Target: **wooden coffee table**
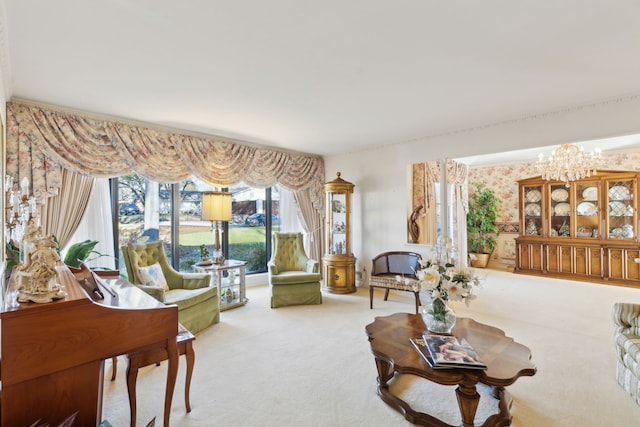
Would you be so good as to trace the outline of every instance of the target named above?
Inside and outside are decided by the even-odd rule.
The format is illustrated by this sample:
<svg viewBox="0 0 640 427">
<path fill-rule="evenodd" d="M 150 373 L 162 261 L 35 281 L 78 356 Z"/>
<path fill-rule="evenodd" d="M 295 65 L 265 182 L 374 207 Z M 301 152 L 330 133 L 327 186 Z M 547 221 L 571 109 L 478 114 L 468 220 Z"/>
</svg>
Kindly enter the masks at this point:
<svg viewBox="0 0 640 427">
<path fill-rule="evenodd" d="M 384 317 L 376 317 L 374 322 L 365 327 L 375 359 L 378 375 L 378 393 L 382 400 L 401 413 L 412 423 L 426 426 L 445 427 L 450 425 L 428 414 L 414 410 L 407 402 L 392 394 L 387 383 L 397 374 L 412 374 L 442 385 L 457 385 L 456 395 L 464 427 L 473 427 L 475 415 L 480 398 L 475 386 L 479 383 L 493 386 L 493 396 L 499 400 L 498 412 L 485 420 L 483 427 L 506 426 L 511 424 L 512 418 L 510 411 L 512 399 L 505 387 L 513 383 L 521 376 L 533 376 L 536 372 L 536 366 L 530 362 L 531 353 L 528 348 L 508 337 L 500 329 L 480 323 L 468 318 L 458 318 L 452 334 L 464 338 L 473 346 L 488 367 L 486 370 L 461 369 L 444 369 L 432 370 L 409 342 L 409 338 L 420 338 L 426 329 L 425 325 L 420 315 L 398 313 Z"/>
</svg>

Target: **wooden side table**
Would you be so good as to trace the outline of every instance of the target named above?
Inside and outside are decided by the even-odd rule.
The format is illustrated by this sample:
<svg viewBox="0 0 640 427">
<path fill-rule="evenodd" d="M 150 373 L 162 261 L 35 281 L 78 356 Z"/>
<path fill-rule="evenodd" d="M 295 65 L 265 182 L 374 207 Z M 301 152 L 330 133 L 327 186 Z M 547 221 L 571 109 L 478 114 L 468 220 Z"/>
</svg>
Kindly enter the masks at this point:
<svg viewBox="0 0 640 427">
<path fill-rule="evenodd" d="M 244 305 L 248 302 L 246 295 L 246 262 L 244 261 L 230 259 L 221 264 L 215 264 L 203 266 L 194 265 L 193 267 L 196 272 L 211 273 L 211 286 L 217 286 L 220 297 L 220 310 L 222 311 Z M 223 278 L 225 270 L 228 276 Z M 229 279 L 233 274 L 233 280 Z"/>
<path fill-rule="evenodd" d="M 153 346 L 155 347 L 146 347 L 127 354 L 128 361 L 127 376 L 127 386 L 129 398 L 131 419 L 131 427 L 135 427 L 136 423 L 137 410 L 136 397 L 136 385 L 138 369 L 151 364 L 159 364 L 163 361 L 169 359 L 165 349 Z M 192 343 L 195 339 L 194 335 L 180 324 L 178 334 L 176 338 L 179 355 L 185 355 L 186 361 L 185 400 L 186 412 L 191 412 L 190 401 L 190 386 L 195 358 L 195 354 L 193 350 Z M 112 381 L 116 377 L 117 359 L 113 357 L 113 368 Z M 165 420 L 168 420 L 168 413 L 165 413 Z M 165 412 L 170 410 L 170 408 L 165 408 Z"/>
</svg>

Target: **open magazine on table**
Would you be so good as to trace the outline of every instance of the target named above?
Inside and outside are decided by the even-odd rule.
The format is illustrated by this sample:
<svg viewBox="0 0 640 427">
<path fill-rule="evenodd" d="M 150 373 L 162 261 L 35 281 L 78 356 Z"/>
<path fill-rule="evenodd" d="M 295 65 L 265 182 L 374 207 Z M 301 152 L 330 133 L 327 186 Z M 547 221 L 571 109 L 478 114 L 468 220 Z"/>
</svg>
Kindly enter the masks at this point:
<svg viewBox="0 0 640 427">
<path fill-rule="evenodd" d="M 485 369 L 487 368 L 471 345 L 463 338 L 458 338 L 454 336 L 432 335 L 423 335 L 423 338 L 410 338 L 411 343 L 422 356 L 432 369 L 438 369 L 465 368 L 470 369 Z"/>
</svg>

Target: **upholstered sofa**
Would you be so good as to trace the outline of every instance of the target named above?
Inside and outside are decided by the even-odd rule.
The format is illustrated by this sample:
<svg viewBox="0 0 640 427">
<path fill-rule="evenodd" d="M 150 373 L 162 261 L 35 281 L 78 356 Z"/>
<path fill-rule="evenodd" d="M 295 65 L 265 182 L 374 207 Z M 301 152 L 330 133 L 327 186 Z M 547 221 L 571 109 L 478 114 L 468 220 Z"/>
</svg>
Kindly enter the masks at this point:
<svg viewBox="0 0 640 427">
<path fill-rule="evenodd" d="M 220 318 L 220 308 L 218 290 L 215 286 L 210 286 L 210 275 L 201 273 L 182 273 L 174 270 L 168 262 L 162 241 L 143 244 L 135 244 L 131 243 L 121 248 L 125 262 L 129 281 L 160 301 L 166 304 L 174 304 L 178 306 L 178 319 L 181 324 L 192 333 L 196 333 L 218 322 Z M 151 285 L 141 280 L 139 269 L 159 263 L 167 285 L 163 287 Z"/>
<path fill-rule="evenodd" d="M 632 398 L 640 406 L 640 304 L 624 303 L 615 303 L 613 310 L 613 320 L 615 325 L 614 334 L 614 338 L 617 363 L 616 374 L 618 383 Z"/>
<path fill-rule="evenodd" d="M 371 275 L 369 279 L 370 305 L 370 309 L 373 309 L 373 303 L 374 287 L 385 289 L 384 301 L 388 301 L 389 290 L 398 290 L 412 292 L 415 298 L 415 309 L 417 315 L 421 302 L 419 296 L 421 286 L 416 276 L 421 258 L 421 254 L 405 251 L 394 251 L 382 253 L 373 258 Z M 397 280 L 398 277 L 404 278 L 401 281 Z"/>
</svg>

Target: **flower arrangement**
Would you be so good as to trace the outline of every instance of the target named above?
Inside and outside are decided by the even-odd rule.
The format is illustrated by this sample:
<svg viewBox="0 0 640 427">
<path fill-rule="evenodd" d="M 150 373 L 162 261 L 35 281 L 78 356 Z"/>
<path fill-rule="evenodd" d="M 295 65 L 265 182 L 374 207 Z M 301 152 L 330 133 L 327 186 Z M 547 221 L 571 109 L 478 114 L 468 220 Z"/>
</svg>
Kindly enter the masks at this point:
<svg viewBox="0 0 640 427">
<path fill-rule="evenodd" d="M 448 262 L 441 263 L 435 259 L 427 259 L 420 262 L 421 268 L 415 273 L 421 283 L 421 288 L 428 291 L 433 303 L 432 314 L 437 321 L 444 321 L 448 301 L 464 301 L 467 306 L 477 297 L 473 292 L 473 286 L 480 286 L 480 279 L 475 274 L 473 269 L 469 267 Z"/>
<path fill-rule="evenodd" d="M 419 268 L 416 272 L 417 281 L 413 280 L 413 284 L 421 290 L 427 291 L 432 302 L 422 308 L 425 323 L 433 321 L 434 325 L 427 324 L 428 328 L 434 332 L 449 332 L 455 323 L 455 315 L 448 305 L 448 301 L 464 301 L 467 306 L 476 298 L 472 288 L 480 286 L 481 280 L 475 273 L 474 269 L 464 265 L 460 265 L 455 262 L 456 256 L 456 250 L 448 240 L 434 246 L 431 255 L 423 258 L 420 262 Z M 405 281 L 410 280 L 397 276 L 397 281 Z"/>
</svg>

